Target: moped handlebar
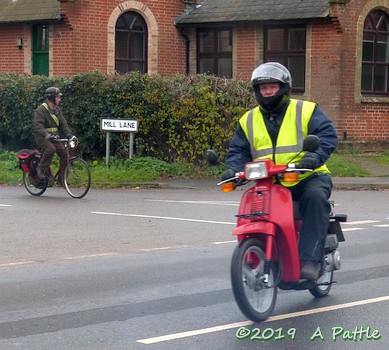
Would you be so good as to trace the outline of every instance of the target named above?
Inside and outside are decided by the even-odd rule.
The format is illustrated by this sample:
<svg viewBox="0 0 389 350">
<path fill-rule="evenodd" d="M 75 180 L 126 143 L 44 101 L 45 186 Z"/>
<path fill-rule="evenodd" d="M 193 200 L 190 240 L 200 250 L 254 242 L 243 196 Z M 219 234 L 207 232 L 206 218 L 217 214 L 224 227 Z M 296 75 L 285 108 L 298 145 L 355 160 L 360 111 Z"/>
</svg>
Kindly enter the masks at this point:
<svg viewBox="0 0 389 350">
<path fill-rule="evenodd" d="M 314 170 L 315 169 L 303 168 L 302 168 L 298 165 L 300 164 L 290 163 L 292 164 L 288 164 L 286 169 L 285 172 L 313 172 Z"/>
<path fill-rule="evenodd" d="M 235 176 L 224 180 L 216 184 L 219 186 L 229 183 L 233 183 L 235 188 L 236 187 L 241 186 L 246 184 L 251 180 L 249 180 L 245 177 L 245 173 L 246 172 L 242 171 L 236 173 Z M 313 172 L 314 170 L 315 169 L 304 168 L 300 168 L 298 164 L 290 163 L 292 164 L 285 165 L 287 166 L 275 174 L 270 175 L 267 177 L 271 177 L 279 174 L 286 173 L 298 173 Z"/>
<path fill-rule="evenodd" d="M 235 176 L 231 178 L 229 178 L 218 183 L 217 184 L 218 186 L 222 185 L 226 183 L 232 182 L 236 182 L 239 178 L 239 176 Z"/>
</svg>

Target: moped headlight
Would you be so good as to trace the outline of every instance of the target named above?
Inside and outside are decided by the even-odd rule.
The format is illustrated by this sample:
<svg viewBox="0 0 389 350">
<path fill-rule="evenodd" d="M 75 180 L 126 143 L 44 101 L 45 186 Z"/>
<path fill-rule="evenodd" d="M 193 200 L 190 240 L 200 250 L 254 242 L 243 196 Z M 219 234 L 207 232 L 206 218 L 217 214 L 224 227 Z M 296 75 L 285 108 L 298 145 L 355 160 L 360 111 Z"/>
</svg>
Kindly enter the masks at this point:
<svg viewBox="0 0 389 350">
<path fill-rule="evenodd" d="M 246 164 L 245 169 L 245 175 L 246 179 L 251 180 L 255 180 L 268 177 L 268 173 L 266 165 L 264 162 L 253 162 L 255 163 L 250 163 Z"/>
</svg>

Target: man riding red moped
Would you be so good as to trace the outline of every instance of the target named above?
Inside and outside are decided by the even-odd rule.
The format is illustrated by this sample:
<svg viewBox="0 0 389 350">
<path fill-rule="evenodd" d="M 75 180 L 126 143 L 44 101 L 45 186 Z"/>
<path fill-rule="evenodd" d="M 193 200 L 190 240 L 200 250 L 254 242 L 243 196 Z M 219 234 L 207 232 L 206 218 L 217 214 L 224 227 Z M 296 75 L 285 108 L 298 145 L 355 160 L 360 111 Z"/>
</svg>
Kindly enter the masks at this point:
<svg viewBox="0 0 389 350">
<path fill-rule="evenodd" d="M 239 214 L 238 226 L 235 231 L 241 246 L 250 245 L 245 239 L 248 235 L 266 232 L 265 238 L 249 255 L 256 255 L 258 262 L 251 261 L 257 274 L 261 276 L 261 283 L 249 272 L 249 265 L 241 262 L 246 273 L 243 277 L 245 284 L 255 291 L 260 288 L 270 293 L 275 283 L 290 288 L 289 282 L 308 281 L 317 281 L 323 274 L 323 269 L 326 265 L 325 243 L 330 225 L 331 205 L 329 201 L 332 185 L 330 173 L 325 163 L 338 144 L 336 132 L 332 122 L 320 107 L 314 102 L 292 99 L 290 95 L 292 86 L 292 78 L 287 68 L 276 62 L 266 62 L 253 71 L 251 82 L 258 106 L 247 112 L 241 117 L 229 147 L 227 158 L 228 169 L 223 173 L 222 179 L 230 181 L 238 171 L 238 179 L 256 180 L 254 190 L 245 194 L 247 198 L 243 198 Z M 302 218 L 298 231 L 294 226 L 292 200 L 299 203 L 299 211 Z M 303 144 L 308 135 L 315 135 L 319 141 Z M 293 162 L 304 170 L 299 172 L 287 170 Z M 258 319 L 265 319 L 270 312 L 266 311 L 260 316 L 252 316 Z M 265 206 L 251 212 L 248 207 Z M 270 281 L 272 268 L 274 272 L 274 281 Z M 269 298 L 271 304 L 275 302 L 275 298 Z M 264 269 L 263 274 L 255 268 Z M 255 161 L 253 166 L 245 164 Z M 239 294 L 234 288 L 235 298 Z M 253 174 L 244 174 L 253 170 Z M 294 178 L 289 180 L 293 172 Z M 256 177 L 258 170 L 260 177 Z M 256 212 L 263 213 L 258 216 Z"/>
<path fill-rule="evenodd" d="M 232 234 L 237 236 L 238 244 L 234 251 L 231 263 L 231 279 L 233 292 L 237 303 L 242 312 L 251 320 L 257 322 L 263 321 L 269 317 L 274 309 L 277 296 L 277 288 L 301 290 L 308 289 L 312 295 L 319 298 L 328 295 L 333 281 L 333 273 L 340 268 L 340 256 L 338 250 L 338 243 L 345 240 L 339 223 L 347 220 L 346 215 L 340 214 L 335 215 L 331 212 L 328 218 L 328 229 L 323 241 L 324 248 L 322 260 L 318 277 L 314 279 L 300 278 L 301 268 L 298 246 L 302 222 L 299 210 L 299 203 L 293 200 L 289 190 L 275 181 L 281 177 L 288 182 L 295 182 L 298 174 L 304 172 L 312 172 L 312 169 L 300 168 L 295 164 L 277 165 L 269 159 L 246 163 L 244 171 L 238 172 L 231 178 L 225 180 L 220 183 L 224 192 L 228 192 L 250 181 L 255 181 L 254 186 L 245 191 L 242 197 L 237 217 L 237 225 Z M 310 135 L 304 140 L 303 150 L 315 151 L 320 142 L 317 137 Z M 208 150 L 206 156 L 208 162 L 212 165 L 221 163 L 216 154 L 212 150 Z"/>
</svg>

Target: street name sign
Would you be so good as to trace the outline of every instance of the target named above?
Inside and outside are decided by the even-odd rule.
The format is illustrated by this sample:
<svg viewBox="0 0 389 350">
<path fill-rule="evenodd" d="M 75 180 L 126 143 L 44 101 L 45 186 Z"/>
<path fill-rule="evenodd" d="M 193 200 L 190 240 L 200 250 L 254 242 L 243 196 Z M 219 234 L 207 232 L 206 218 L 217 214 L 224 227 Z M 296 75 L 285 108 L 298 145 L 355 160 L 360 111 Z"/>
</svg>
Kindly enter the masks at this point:
<svg viewBox="0 0 389 350">
<path fill-rule="evenodd" d="M 137 120 L 133 120 L 111 119 L 101 119 L 101 129 L 105 131 L 116 132 L 137 132 L 138 130 L 138 124 Z"/>
</svg>

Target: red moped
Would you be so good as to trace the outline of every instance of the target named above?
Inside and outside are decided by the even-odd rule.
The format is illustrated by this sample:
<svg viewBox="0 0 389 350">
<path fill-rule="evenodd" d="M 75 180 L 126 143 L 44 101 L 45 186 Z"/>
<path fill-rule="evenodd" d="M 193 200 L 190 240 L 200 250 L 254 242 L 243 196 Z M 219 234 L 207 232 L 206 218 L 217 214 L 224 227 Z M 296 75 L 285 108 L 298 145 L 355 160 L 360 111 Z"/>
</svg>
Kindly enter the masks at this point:
<svg viewBox="0 0 389 350">
<path fill-rule="evenodd" d="M 237 217 L 237 226 L 232 233 L 237 237 L 238 244 L 233 253 L 231 264 L 231 280 L 234 297 L 242 313 L 249 319 L 255 322 L 265 321 L 273 312 L 276 301 L 278 288 L 285 290 L 308 290 L 313 296 L 318 298 L 326 296 L 330 291 L 333 281 L 334 271 L 340 269 L 340 255 L 338 251 L 339 242 L 345 241 L 340 222 L 347 221 L 347 215 L 330 213 L 328 234 L 325 239 L 325 251 L 321 270 L 318 280 L 300 280 L 300 262 L 298 250 L 299 232 L 302 222 L 298 212 L 298 202 L 293 202 L 290 191 L 285 187 L 274 182 L 275 178 L 282 176 L 284 181 L 296 181 L 299 172 L 313 171 L 310 169 L 299 169 L 296 164 L 276 165 L 269 158 L 257 161 L 246 163 L 244 171 L 236 173 L 235 177 L 220 182 L 223 191 L 228 192 L 251 180 L 256 181 L 254 185 L 243 193 Z M 304 140 L 303 151 L 315 152 L 321 143 L 316 136 L 308 135 Z M 213 165 L 221 163 L 215 151 L 207 150 L 206 155 L 207 162 Z"/>
</svg>

